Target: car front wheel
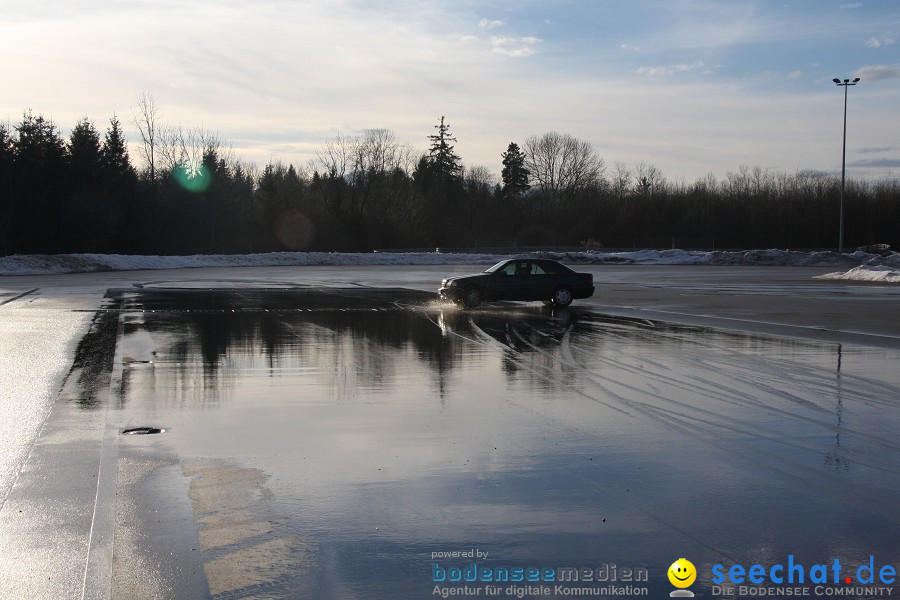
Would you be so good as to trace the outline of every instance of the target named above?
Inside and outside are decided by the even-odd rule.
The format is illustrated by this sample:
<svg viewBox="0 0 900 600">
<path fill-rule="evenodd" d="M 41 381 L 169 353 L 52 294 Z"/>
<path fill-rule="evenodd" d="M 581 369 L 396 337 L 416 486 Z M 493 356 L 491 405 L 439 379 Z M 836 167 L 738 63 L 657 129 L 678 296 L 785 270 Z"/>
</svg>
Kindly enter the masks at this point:
<svg viewBox="0 0 900 600">
<path fill-rule="evenodd" d="M 572 293 L 570 289 L 566 287 L 560 287 L 554 292 L 552 300 L 553 304 L 560 307 L 565 307 L 572 303 L 573 297 Z"/>
<path fill-rule="evenodd" d="M 463 297 L 463 304 L 468 308 L 474 308 L 480 305 L 482 301 L 482 293 L 480 289 L 476 287 L 470 287 L 465 290 Z"/>
</svg>

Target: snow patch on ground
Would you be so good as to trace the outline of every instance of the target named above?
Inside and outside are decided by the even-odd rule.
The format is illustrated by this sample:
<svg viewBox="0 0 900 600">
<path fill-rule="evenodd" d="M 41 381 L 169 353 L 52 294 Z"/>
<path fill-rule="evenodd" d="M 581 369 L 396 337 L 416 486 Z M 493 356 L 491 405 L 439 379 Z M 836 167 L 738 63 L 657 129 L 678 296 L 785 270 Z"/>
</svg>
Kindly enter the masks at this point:
<svg viewBox="0 0 900 600">
<path fill-rule="evenodd" d="M 214 267 L 256 267 L 330 265 L 418 265 L 471 263 L 478 264 L 498 261 L 494 255 L 417 253 L 333 253 L 311 252 L 286 252 L 237 255 L 208 255 L 174 256 L 79 254 L 51 255 L 17 255 L 0 258 L 0 275 L 22 275 L 109 271 L 146 270 Z"/>
<path fill-rule="evenodd" d="M 835 280 L 844 280 L 863 281 L 893 283 L 900 283 L 900 270 L 885 266 L 861 266 L 851 269 L 846 272 L 838 272 L 826 274 L 816 277 L 816 279 Z"/>
<path fill-rule="evenodd" d="M 256 267 L 322 265 L 432 265 L 455 264 L 491 264 L 511 256 L 525 256 L 554 259 L 568 264 L 619 264 L 698 265 L 821 266 L 851 268 L 845 273 L 832 273 L 822 278 L 843 279 L 866 277 L 865 281 L 893 281 L 900 266 L 900 256 L 895 252 L 885 257 L 858 251 L 850 255 L 830 251 L 807 252 L 772 249 L 768 250 L 726 251 L 645 250 L 622 252 L 560 252 L 544 251 L 519 254 L 484 254 L 427 252 L 351 253 L 297 252 L 236 255 L 156 256 L 89 254 L 37 255 L 14 255 L 0 258 L 0 275 L 24 275 L 133 270 L 151 270 L 208 267 Z"/>
<path fill-rule="evenodd" d="M 833 280 L 843 280 L 894 283 L 900 283 L 900 254 L 893 252 L 885 257 L 876 255 L 869 259 L 845 272 L 835 272 L 817 276 L 816 279 Z"/>
</svg>

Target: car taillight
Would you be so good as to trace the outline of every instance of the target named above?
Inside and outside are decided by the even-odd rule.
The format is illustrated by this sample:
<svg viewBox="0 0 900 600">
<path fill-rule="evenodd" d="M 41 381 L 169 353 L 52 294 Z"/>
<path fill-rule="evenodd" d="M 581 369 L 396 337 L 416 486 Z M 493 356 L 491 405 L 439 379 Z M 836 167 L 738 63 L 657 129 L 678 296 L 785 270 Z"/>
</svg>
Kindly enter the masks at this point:
<svg viewBox="0 0 900 600">
<path fill-rule="evenodd" d="M 593 285 L 593 275 L 591 274 L 589 274 L 590 280 L 590 284 Z"/>
</svg>

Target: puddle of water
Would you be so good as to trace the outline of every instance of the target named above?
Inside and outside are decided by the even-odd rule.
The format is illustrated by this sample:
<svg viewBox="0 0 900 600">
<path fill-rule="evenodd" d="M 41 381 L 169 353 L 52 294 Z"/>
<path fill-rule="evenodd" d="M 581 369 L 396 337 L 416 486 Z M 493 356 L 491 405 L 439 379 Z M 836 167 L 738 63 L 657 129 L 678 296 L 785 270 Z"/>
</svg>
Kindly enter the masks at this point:
<svg viewBox="0 0 900 600">
<path fill-rule="evenodd" d="M 271 587 L 327 597 L 419 598 L 433 593 L 432 566 L 466 567 L 467 557 L 432 559 L 432 553 L 476 549 L 489 554 L 483 566 L 599 567 L 605 564 L 649 569 L 652 594 L 669 593 L 665 570 L 677 557 L 687 556 L 701 572 L 693 591 L 707 590 L 713 563 L 774 564 L 792 555 L 807 563 L 863 564 L 874 554 L 880 564 L 900 564 L 895 541 L 900 530 L 896 509 L 900 480 L 898 353 L 888 350 L 839 346 L 600 316 L 573 309 L 554 313 L 529 305 L 488 306 L 472 312 L 431 303 L 425 293 L 356 290 L 244 292 L 151 291 L 125 296 L 123 355 L 153 357 L 123 366 L 123 395 L 115 417 L 123 423 L 154 423 L 166 429 L 166 436 L 147 436 L 147 452 L 172 451 L 191 469 L 236 469 L 256 477 L 246 488 L 266 509 L 230 506 L 217 499 L 221 523 L 198 513 L 203 528 L 246 527 L 250 533 L 233 552 L 278 566 Z M 205 555 L 208 577 L 223 570 L 222 552 Z M 210 581 L 210 589 L 240 590 L 240 581 Z M 248 590 L 267 583 L 252 579 Z"/>
</svg>

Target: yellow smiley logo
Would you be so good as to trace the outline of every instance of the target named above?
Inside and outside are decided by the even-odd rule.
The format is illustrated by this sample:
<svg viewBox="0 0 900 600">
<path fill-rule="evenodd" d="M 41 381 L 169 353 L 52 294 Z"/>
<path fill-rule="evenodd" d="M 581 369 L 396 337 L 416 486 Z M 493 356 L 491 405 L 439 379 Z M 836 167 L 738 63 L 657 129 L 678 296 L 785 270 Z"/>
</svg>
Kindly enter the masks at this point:
<svg viewBox="0 0 900 600">
<path fill-rule="evenodd" d="M 668 578 L 672 585 L 678 588 L 686 588 L 693 584 L 696 578 L 697 571 L 692 563 L 684 558 L 679 558 L 668 568 Z"/>
</svg>

